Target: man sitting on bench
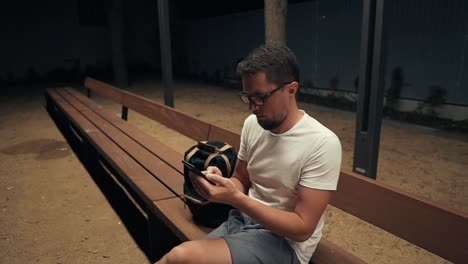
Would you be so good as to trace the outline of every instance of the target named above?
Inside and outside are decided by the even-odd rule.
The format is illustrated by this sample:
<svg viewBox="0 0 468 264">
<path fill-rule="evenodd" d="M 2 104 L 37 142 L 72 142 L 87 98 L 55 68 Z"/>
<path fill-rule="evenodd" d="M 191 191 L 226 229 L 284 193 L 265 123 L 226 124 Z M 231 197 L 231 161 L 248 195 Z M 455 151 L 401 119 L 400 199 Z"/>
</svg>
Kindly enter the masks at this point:
<svg viewBox="0 0 468 264">
<path fill-rule="evenodd" d="M 227 220 L 203 240 L 186 242 L 174 248 L 157 263 L 308 263 L 321 237 L 323 224 L 323 213 L 337 185 L 341 163 L 341 145 L 337 136 L 327 128 L 298 108 L 296 101 L 299 84 L 299 67 L 295 56 L 287 46 L 267 44 L 253 50 L 246 59 L 238 64 L 237 71 L 242 77 L 243 89 L 239 96 L 249 107 L 253 114 L 246 119 L 241 134 L 241 142 L 236 166 L 232 179 L 223 178 L 219 169 L 215 167 L 209 167 L 205 173 L 207 177 L 214 185 L 199 176 L 191 175 L 191 179 L 197 191 L 209 201 L 229 204 L 236 208 L 231 211 Z"/>
</svg>

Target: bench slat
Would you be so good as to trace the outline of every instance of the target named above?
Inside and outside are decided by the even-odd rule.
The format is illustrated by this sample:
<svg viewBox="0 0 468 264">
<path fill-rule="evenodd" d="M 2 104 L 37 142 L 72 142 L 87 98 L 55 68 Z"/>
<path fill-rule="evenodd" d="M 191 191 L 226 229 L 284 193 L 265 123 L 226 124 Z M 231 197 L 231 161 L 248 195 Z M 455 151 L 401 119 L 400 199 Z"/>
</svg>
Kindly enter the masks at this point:
<svg viewBox="0 0 468 264">
<path fill-rule="evenodd" d="M 65 88 L 66 91 L 80 101 L 85 104 L 109 122 L 114 125 L 123 132 L 134 139 L 138 143 L 150 151 L 155 155 L 172 167 L 182 173 L 183 173 L 183 166 L 181 162 L 183 155 L 151 136 L 145 133 L 136 127 L 120 118 L 110 114 L 95 102 L 74 89 L 70 88 Z"/>
<path fill-rule="evenodd" d="M 240 138 L 239 134 L 224 128 L 213 125 L 211 125 L 211 127 L 210 132 L 208 136 L 208 140 L 214 140 L 223 141 L 230 144 L 232 146 L 238 151 L 239 151 L 240 147 Z"/>
<path fill-rule="evenodd" d="M 80 113 L 66 100 L 54 90 L 48 89 L 47 92 L 51 98 L 55 101 L 57 105 L 67 116 L 69 120 L 75 124 L 82 134 L 99 152 L 112 166 L 147 204 L 150 204 L 154 201 L 174 197 L 176 196 L 162 184 L 156 180 L 135 161 L 117 146 L 85 117 Z"/>
<path fill-rule="evenodd" d="M 180 198 L 172 198 L 168 199 L 154 202 L 153 212 L 164 221 L 167 225 L 181 241 L 184 241 L 200 239 L 207 235 L 212 229 L 205 227 L 200 226 L 195 224 L 192 219 L 192 216 L 189 209 Z"/>
<path fill-rule="evenodd" d="M 342 248 L 334 244 L 330 241 L 323 237 L 322 237 L 312 257 L 310 262 L 313 263 L 327 264 L 346 263 L 365 264 L 363 263 L 368 263 L 358 258 Z"/>
<path fill-rule="evenodd" d="M 95 112 L 70 94 L 63 90 L 59 90 L 59 94 L 74 105 L 77 109 L 98 127 L 122 149 L 135 160 L 137 161 L 153 175 L 157 177 L 162 183 L 172 190 L 176 195 L 183 195 L 183 190 L 181 187 L 183 183 L 183 178 L 179 172 L 161 160 L 139 144 L 134 139 L 123 133 L 111 123 L 108 122 Z"/>
<path fill-rule="evenodd" d="M 203 121 L 191 117 L 174 109 L 131 93 L 125 92 L 123 98 L 123 104 L 127 107 L 160 123 L 184 135 L 197 141 L 201 141 L 206 140 L 209 131 L 210 125 Z"/>
<path fill-rule="evenodd" d="M 330 204 L 357 217 L 438 255 L 456 263 L 468 263 L 468 217 L 465 213 L 393 187 L 383 183 L 356 174 L 341 172 L 338 189 L 333 196 Z"/>
<path fill-rule="evenodd" d="M 122 104 L 123 93 L 122 90 L 108 84 L 92 78 L 86 78 L 85 81 L 85 87 L 102 96 L 110 99 L 120 104 Z"/>
<path fill-rule="evenodd" d="M 206 122 L 193 118 L 190 116 L 177 110 L 151 100 L 146 99 L 146 98 L 114 87 L 91 78 L 86 78 L 85 82 L 85 86 L 90 89 L 97 91 L 103 94 L 107 93 L 111 95 L 113 100 L 133 110 L 158 122 L 184 135 L 197 141 L 207 140 L 208 133 L 211 125 Z M 121 100 L 119 101 L 120 94 L 117 96 L 113 95 L 121 92 Z"/>
</svg>

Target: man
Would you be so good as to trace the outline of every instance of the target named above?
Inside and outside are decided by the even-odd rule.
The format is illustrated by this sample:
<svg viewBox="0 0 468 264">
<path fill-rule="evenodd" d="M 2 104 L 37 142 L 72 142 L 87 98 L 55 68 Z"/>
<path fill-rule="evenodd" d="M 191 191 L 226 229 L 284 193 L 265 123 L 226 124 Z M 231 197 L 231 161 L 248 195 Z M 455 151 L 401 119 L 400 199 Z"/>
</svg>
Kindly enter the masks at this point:
<svg viewBox="0 0 468 264">
<path fill-rule="evenodd" d="M 296 99 L 299 83 L 299 67 L 295 56 L 288 47 L 271 44 L 254 49 L 246 59 L 239 63 L 237 70 L 242 77 L 243 91 L 240 95 L 243 102 L 248 104 L 252 114 L 245 121 L 241 136 L 241 144 L 234 173 L 230 179 L 223 178 L 219 169 L 211 166 L 205 171 L 207 178 L 211 183 L 199 176 L 191 175 L 191 179 L 196 190 L 210 201 L 229 204 L 236 208 L 231 210 L 228 220 L 202 240 L 185 242 L 172 250 L 158 263 L 308 263 L 320 239 L 323 225 L 323 213 L 337 184 L 341 162 L 341 145 L 336 135 L 302 110 L 297 108 Z"/>
</svg>

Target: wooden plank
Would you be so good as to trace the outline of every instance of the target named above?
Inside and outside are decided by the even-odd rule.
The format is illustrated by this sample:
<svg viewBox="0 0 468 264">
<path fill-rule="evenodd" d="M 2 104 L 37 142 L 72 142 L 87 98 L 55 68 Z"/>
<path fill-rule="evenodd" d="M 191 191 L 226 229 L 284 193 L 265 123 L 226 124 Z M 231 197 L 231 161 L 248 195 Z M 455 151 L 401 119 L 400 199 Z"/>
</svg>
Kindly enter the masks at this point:
<svg viewBox="0 0 468 264">
<path fill-rule="evenodd" d="M 210 124 L 201 120 L 194 118 L 189 115 L 159 103 L 129 92 L 123 91 L 124 94 L 123 99 L 123 105 L 170 128 L 184 135 L 197 141 L 207 140 Z"/>
<path fill-rule="evenodd" d="M 183 158 L 183 154 L 176 151 L 155 138 L 145 133 L 136 127 L 118 117 L 107 112 L 99 105 L 95 102 L 74 89 L 70 88 L 63 89 L 80 101 L 102 117 L 104 119 L 111 123 L 128 136 L 132 138 L 143 147 L 164 161 L 169 165 L 181 173 L 183 173 L 183 166 L 181 162 Z"/>
<path fill-rule="evenodd" d="M 95 79 L 88 77 L 87 77 L 84 84 L 86 88 L 87 88 L 100 95 L 110 99 L 116 102 L 117 103 L 122 104 L 122 99 L 123 95 L 122 90 L 117 88 L 113 86 Z"/>
<path fill-rule="evenodd" d="M 52 99 L 56 102 L 58 107 L 66 114 L 67 118 L 79 128 L 84 136 L 112 166 L 142 199 L 149 205 L 154 201 L 174 197 L 176 196 L 163 185 L 152 177 L 149 173 L 117 146 L 84 116 L 55 91 L 51 90 L 46 90 Z"/>
<path fill-rule="evenodd" d="M 114 124 L 110 123 L 85 105 L 69 94 L 64 91 L 61 91 L 66 94 L 62 96 L 74 104 L 83 115 L 87 116 L 89 120 L 102 130 L 103 132 L 132 157 L 165 185 L 178 195 L 182 195 L 183 191 L 182 187 L 183 183 L 183 178 L 179 172 L 160 159 L 137 142 L 132 138 L 114 126 Z"/>
<path fill-rule="evenodd" d="M 240 143 L 240 136 L 239 134 L 232 131 L 215 125 L 211 125 L 210 132 L 208 138 L 208 140 L 214 140 L 223 141 L 230 144 L 232 146 L 237 150 L 235 151 L 239 151 Z"/>
<path fill-rule="evenodd" d="M 197 141 L 207 140 L 210 125 L 208 123 L 192 117 L 191 116 L 177 110 L 135 94 L 118 88 L 97 80 L 88 77 L 85 81 L 85 86 L 90 89 L 123 105 L 164 125 L 184 135 Z"/>
<path fill-rule="evenodd" d="M 467 214 L 382 183 L 353 173 L 341 172 L 338 190 L 334 195 L 330 204 L 391 233 L 455 263 L 468 263 L 468 219 Z"/>
<path fill-rule="evenodd" d="M 161 183 L 165 185 L 177 195 L 183 195 L 183 178 L 180 173 L 138 143 L 132 138 L 127 135 L 99 115 L 87 106 L 67 92 L 63 90 L 56 91 L 81 112 L 85 116 L 117 145 L 124 151 L 140 164 L 154 176 L 158 178 Z"/>
<path fill-rule="evenodd" d="M 330 264 L 341 263 L 350 263 L 363 264 L 368 262 L 363 261 L 342 248 L 334 244 L 330 241 L 323 237 L 322 237 L 311 259 L 310 263 Z"/>
<path fill-rule="evenodd" d="M 181 199 L 177 198 L 170 198 L 172 199 L 161 200 L 153 203 L 154 206 L 150 209 L 159 217 L 160 217 L 181 241 L 196 240 L 201 239 L 207 235 L 212 229 L 200 226 L 195 224 L 192 219 L 192 216 L 188 207 L 184 203 Z"/>
</svg>

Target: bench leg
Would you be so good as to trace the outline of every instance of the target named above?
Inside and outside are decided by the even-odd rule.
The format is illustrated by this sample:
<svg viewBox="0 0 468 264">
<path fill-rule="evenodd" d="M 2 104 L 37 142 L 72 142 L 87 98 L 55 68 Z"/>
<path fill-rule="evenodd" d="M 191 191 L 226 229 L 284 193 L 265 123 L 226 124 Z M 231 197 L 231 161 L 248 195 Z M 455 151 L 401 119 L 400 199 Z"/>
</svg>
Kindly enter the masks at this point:
<svg viewBox="0 0 468 264">
<path fill-rule="evenodd" d="M 98 153 L 94 148 L 90 142 L 88 140 L 84 139 L 82 142 L 80 152 L 82 160 L 89 168 L 94 169 L 98 164 L 99 157 Z"/>
<path fill-rule="evenodd" d="M 176 237 L 167 227 L 162 221 L 149 210 L 147 210 L 148 222 L 149 247 L 150 253 L 151 261 L 154 262 L 158 260 L 171 250 L 174 247 L 181 243 Z"/>
<path fill-rule="evenodd" d="M 126 121 L 128 120 L 128 108 L 124 106 L 122 106 L 122 109 L 121 118 Z"/>
<path fill-rule="evenodd" d="M 53 101 L 50 96 L 46 93 L 45 94 L 46 103 L 45 107 L 46 109 L 49 113 L 50 114 L 54 114 L 52 113 L 56 112 L 55 107 L 55 103 L 54 105 Z"/>
</svg>

